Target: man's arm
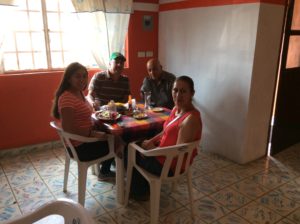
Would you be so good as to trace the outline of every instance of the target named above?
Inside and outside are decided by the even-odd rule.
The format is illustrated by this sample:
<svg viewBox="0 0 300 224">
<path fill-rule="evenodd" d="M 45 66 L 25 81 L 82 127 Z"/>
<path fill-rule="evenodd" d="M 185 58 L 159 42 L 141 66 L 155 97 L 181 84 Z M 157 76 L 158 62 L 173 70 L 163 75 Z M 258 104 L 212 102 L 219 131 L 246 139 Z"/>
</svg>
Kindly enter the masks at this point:
<svg viewBox="0 0 300 224">
<path fill-rule="evenodd" d="M 169 74 L 169 78 L 168 78 L 170 85 L 170 91 L 172 91 L 173 85 L 176 79 L 176 76 L 174 74 L 170 73 Z"/>
<path fill-rule="evenodd" d="M 95 99 L 93 95 L 93 91 L 91 90 L 88 91 L 88 96 L 87 94 L 86 98 L 91 105 L 92 105 Z"/>
<path fill-rule="evenodd" d="M 127 76 L 127 95 L 124 95 L 123 102 L 127 102 L 128 100 L 129 95 L 131 95 L 130 82 L 129 78 Z"/>
<path fill-rule="evenodd" d="M 167 76 L 166 91 L 168 92 L 166 92 L 168 99 L 168 103 L 165 105 L 170 109 L 172 109 L 174 106 L 173 98 L 172 93 L 173 85 L 175 81 L 176 77 L 174 74 L 166 72 Z"/>
<path fill-rule="evenodd" d="M 140 89 L 140 94 L 142 101 L 144 98 L 144 92 L 149 91 L 151 91 L 150 85 L 149 81 L 147 77 L 145 77 L 143 81 L 142 85 Z"/>
<path fill-rule="evenodd" d="M 91 105 L 94 105 L 95 100 L 96 96 L 96 94 L 94 90 L 94 87 L 96 79 L 97 74 L 95 74 L 90 81 L 88 88 L 88 94 L 86 98 Z"/>
</svg>

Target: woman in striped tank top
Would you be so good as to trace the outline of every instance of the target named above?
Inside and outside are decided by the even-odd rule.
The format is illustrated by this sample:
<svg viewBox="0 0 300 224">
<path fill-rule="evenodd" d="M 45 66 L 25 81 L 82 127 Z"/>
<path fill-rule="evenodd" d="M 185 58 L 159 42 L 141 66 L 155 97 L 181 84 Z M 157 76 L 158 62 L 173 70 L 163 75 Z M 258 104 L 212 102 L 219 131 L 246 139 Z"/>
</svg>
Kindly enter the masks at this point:
<svg viewBox="0 0 300 224">
<path fill-rule="evenodd" d="M 66 69 L 60 84 L 56 92 L 53 104 L 52 114 L 55 118 L 60 120 L 63 130 L 70 133 L 88 137 L 96 137 L 100 138 L 105 136 L 105 133 L 94 130 L 91 115 L 93 111 L 92 107 L 85 97 L 83 92 L 86 88 L 88 83 L 88 72 L 86 68 L 78 62 L 73 62 Z M 95 159 L 108 154 L 109 151 L 107 142 L 103 141 L 96 142 L 86 143 L 78 142 L 74 142 L 75 148 L 81 161 L 87 161 Z"/>
</svg>

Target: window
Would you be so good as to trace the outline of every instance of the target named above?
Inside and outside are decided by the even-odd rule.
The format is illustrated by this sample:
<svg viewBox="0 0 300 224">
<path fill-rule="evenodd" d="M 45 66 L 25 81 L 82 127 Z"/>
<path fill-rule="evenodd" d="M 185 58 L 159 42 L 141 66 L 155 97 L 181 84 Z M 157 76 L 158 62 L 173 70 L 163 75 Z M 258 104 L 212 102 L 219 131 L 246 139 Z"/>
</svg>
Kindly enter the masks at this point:
<svg viewBox="0 0 300 224">
<path fill-rule="evenodd" d="M 4 72 L 24 70 L 41 70 L 58 69 L 66 67 L 70 62 L 77 61 L 88 67 L 95 67 L 96 63 L 91 53 L 85 45 L 86 41 L 84 35 L 81 31 L 77 16 L 74 10 L 71 0 L 22 0 L 17 8 L 14 12 L 12 25 L 10 30 L 6 32 L 3 44 L 3 62 Z M 0 21 L 1 24 L 6 21 Z"/>
</svg>

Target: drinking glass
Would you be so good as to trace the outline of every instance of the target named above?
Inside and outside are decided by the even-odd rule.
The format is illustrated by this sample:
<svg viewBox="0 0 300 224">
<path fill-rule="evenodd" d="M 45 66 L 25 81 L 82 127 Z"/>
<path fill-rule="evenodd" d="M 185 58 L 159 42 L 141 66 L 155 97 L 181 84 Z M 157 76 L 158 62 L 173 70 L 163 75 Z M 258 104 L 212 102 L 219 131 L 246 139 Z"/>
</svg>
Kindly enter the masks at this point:
<svg viewBox="0 0 300 224">
<path fill-rule="evenodd" d="M 145 110 L 150 110 L 151 108 L 151 91 L 145 91 L 144 94 L 144 106 Z"/>
</svg>

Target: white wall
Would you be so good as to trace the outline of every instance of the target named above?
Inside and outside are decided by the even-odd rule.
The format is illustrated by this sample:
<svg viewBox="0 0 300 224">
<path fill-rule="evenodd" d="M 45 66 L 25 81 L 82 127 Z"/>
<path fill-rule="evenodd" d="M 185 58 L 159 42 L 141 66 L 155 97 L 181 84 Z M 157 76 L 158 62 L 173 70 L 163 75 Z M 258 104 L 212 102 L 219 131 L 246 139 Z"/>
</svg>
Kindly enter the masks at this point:
<svg viewBox="0 0 300 224">
<path fill-rule="evenodd" d="M 283 6 L 273 6 L 271 10 L 265 9 L 261 11 L 261 3 L 245 4 L 207 7 L 159 12 L 159 57 L 165 70 L 178 75 L 188 75 L 192 77 L 196 85 L 195 103 L 200 108 L 204 125 L 202 140 L 202 146 L 206 150 L 220 154 L 239 163 L 243 163 L 265 154 L 266 148 L 254 149 L 252 144 L 257 136 L 252 133 L 252 122 L 258 117 L 251 114 L 255 108 L 255 102 L 249 98 L 254 97 L 256 85 L 253 81 L 253 72 L 258 76 L 263 75 L 260 71 L 260 60 L 254 59 L 262 52 L 255 48 L 260 47 L 257 42 L 258 32 L 262 31 L 259 20 L 262 14 L 271 12 L 270 17 L 275 16 L 283 16 L 272 13 L 274 7 L 283 11 Z M 267 69 L 267 76 L 271 75 L 275 76 L 276 65 L 272 62 Z M 273 35 L 279 32 L 273 27 L 282 26 L 274 23 L 271 30 Z M 278 45 L 278 41 L 271 41 L 267 48 Z M 275 80 L 271 79 L 268 87 L 274 87 Z M 267 108 L 261 108 L 258 113 L 265 112 Z M 255 131 L 264 132 L 266 131 L 256 127 Z M 268 93 L 267 101 L 270 108 L 270 98 Z M 259 151 L 253 156 L 252 151 Z M 260 143 L 257 147 L 265 147 Z M 279 56 L 277 50 L 275 57 Z M 278 19 L 274 20 L 278 24 Z M 268 27 L 264 32 L 268 32 Z M 261 128 L 266 128 L 264 124 Z M 261 104 L 265 103 L 262 99 Z M 273 89 L 269 89 L 272 93 Z"/>
<path fill-rule="evenodd" d="M 283 24 L 284 11 L 282 6 L 275 5 L 261 4 L 259 15 L 258 34 L 256 39 L 255 54 L 253 64 L 253 68 L 251 84 L 250 98 L 248 104 L 248 112 L 245 137 L 243 150 L 241 150 L 241 161 L 246 162 L 263 156 L 265 152 L 263 149 L 267 148 L 268 140 L 268 131 L 270 124 L 270 119 L 272 111 L 272 104 L 274 96 L 274 91 L 276 79 L 278 62 L 278 57 L 280 49 L 282 24 Z"/>
</svg>

